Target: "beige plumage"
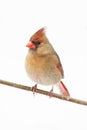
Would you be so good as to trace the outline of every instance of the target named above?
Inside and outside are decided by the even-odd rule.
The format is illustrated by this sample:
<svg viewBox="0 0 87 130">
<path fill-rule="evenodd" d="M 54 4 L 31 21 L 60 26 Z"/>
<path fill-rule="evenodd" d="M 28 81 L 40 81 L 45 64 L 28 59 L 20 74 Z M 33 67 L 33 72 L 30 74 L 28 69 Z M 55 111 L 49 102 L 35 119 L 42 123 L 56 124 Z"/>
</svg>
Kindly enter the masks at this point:
<svg viewBox="0 0 87 130">
<path fill-rule="evenodd" d="M 38 84 L 46 85 L 50 85 L 54 86 L 52 85 L 59 83 L 59 87 L 61 91 L 62 94 L 68 96 L 70 95 L 67 89 L 61 80 L 63 78 L 64 74 L 61 62 L 60 63 L 60 59 L 59 57 L 50 43 L 45 34 L 45 30 L 46 29 L 42 28 L 36 32 L 30 39 L 27 45 L 26 45 L 29 49 L 28 53 L 26 57 L 25 64 L 26 71 L 29 77 Z M 52 93 L 52 90 L 51 91 Z"/>
</svg>

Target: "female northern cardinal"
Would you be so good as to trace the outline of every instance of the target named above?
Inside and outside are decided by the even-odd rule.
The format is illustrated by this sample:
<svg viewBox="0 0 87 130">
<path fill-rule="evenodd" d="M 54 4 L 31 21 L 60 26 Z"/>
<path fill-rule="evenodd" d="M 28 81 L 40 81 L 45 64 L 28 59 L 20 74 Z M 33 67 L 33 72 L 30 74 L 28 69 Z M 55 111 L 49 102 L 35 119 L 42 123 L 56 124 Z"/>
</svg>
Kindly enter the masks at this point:
<svg viewBox="0 0 87 130">
<path fill-rule="evenodd" d="M 64 74 L 61 62 L 60 63 L 60 59 L 59 57 L 50 43 L 45 34 L 45 30 L 46 29 L 42 28 L 41 29 L 37 31 L 34 35 L 32 35 L 27 45 L 25 46 L 29 48 L 29 51 L 26 57 L 25 64 L 26 71 L 29 77 L 38 84 L 47 85 L 53 85 L 58 83 L 58 85 L 62 94 L 66 96 L 70 96 L 70 95 L 67 89 L 61 80 L 64 76 Z M 53 88 L 52 89 L 50 92 L 50 96 L 52 94 Z"/>
</svg>

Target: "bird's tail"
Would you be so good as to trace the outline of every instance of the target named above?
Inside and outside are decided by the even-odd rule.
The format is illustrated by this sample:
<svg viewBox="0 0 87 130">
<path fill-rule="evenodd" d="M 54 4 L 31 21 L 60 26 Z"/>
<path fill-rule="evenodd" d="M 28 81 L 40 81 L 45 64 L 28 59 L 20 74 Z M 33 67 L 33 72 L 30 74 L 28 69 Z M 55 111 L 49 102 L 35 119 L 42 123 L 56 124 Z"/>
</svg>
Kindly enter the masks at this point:
<svg viewBox="0 0 87 130">
<path fill-rule="evenodd" d="M 58 85 L 60 92 L 65 96 L 70 96 L 70 94 L 68 90 L 62 81 L 60 81 Z"/>
</svg>

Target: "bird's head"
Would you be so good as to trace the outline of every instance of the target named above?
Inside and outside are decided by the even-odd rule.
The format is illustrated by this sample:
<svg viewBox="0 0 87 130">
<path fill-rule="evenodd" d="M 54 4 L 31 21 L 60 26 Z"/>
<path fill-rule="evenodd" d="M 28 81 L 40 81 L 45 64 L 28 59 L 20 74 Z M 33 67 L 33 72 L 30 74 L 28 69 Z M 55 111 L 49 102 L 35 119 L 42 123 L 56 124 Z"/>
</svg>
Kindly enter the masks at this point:
<svg viewBox="0 0 87 130">
<path fill-rule="evenodd" d="M 45 33 L 45 28 L 41 28 L 41 29 L 37 31 L 37 32 L 32 35 L 29 41 L 26 46 L 27 47 L 33 50 L 37 49 L 40 45 L 41 47 L 41 44 L 45 42 L 45 36 L 46 38 Z"/>
<path fill-rule="evenodd" d="M 36 53 L 41 55 L 50 54 L 54 53 L 54 50 L 48 39 L 45 34 L 45 28 L 44 27 L 40 29 L 38 31 L 32 35 L 29 41 L 26 46 L 27 47 L 32 51 L 30 52 L 36 52 Z"/>
</svg>

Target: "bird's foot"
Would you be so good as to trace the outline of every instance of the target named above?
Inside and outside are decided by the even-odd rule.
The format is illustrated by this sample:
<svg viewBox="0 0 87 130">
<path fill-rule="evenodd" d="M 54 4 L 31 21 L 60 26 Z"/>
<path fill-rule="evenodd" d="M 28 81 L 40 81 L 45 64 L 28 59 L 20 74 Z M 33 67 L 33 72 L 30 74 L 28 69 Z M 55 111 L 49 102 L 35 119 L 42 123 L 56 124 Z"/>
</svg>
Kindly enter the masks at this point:
<svg viewBox="0 0 87 130">
<path fill-rule="evenodd" d="M 52 97 L 53 93 L 53 86 L 52 88 L 48 94 L 50 98 Z"/>
<path fill-rule="evenodd" d="M 33 94 L 35 97 L 35 94 L 37 90 L 37 84 L 35 84 L 32 88 Z"/>
</svg>

